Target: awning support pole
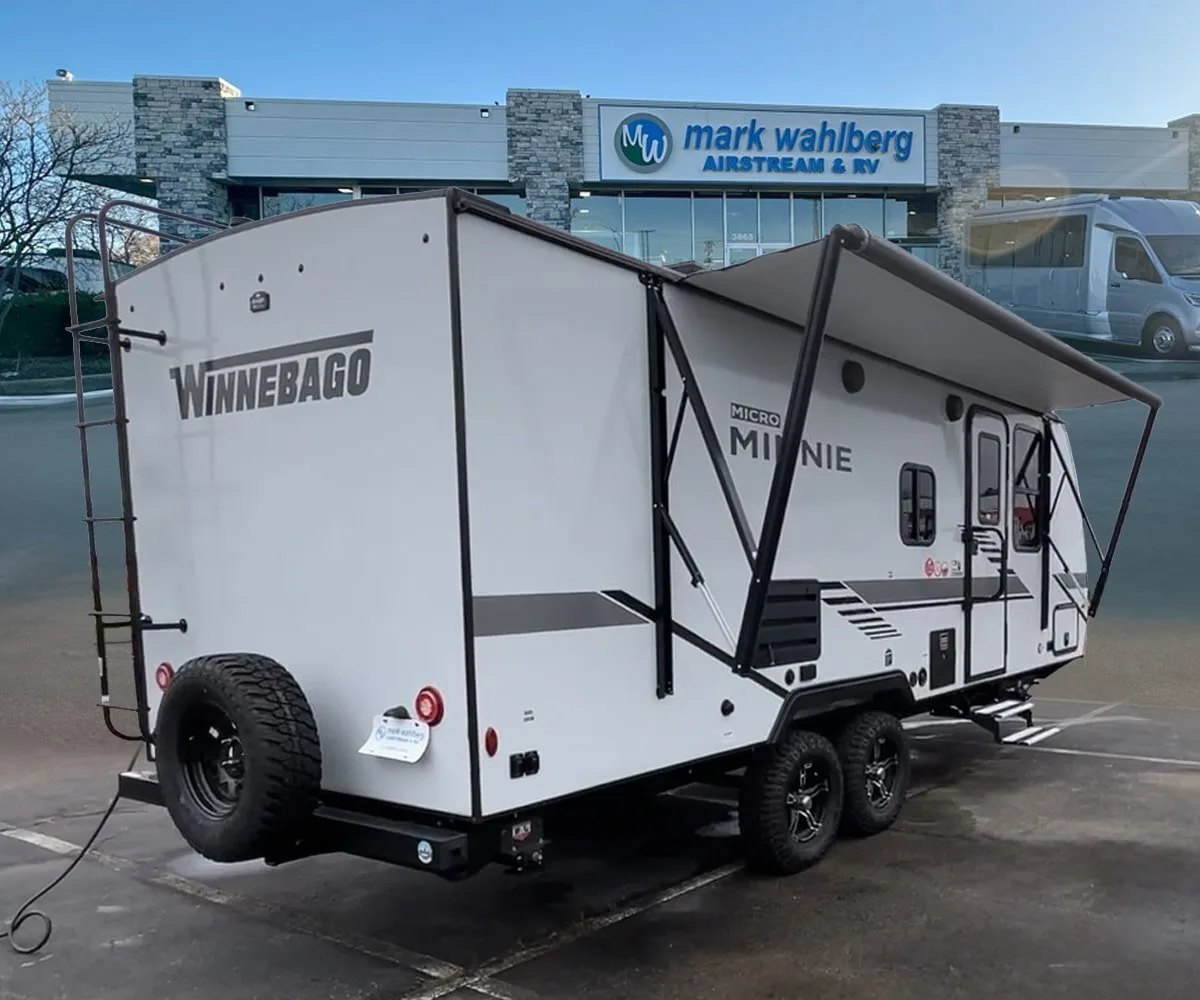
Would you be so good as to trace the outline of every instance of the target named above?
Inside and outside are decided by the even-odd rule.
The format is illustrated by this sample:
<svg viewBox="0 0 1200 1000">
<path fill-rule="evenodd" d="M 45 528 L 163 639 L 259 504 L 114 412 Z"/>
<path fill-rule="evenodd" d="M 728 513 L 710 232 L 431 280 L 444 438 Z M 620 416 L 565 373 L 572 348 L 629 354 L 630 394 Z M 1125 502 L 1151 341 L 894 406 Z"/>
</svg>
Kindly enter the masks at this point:
<svg viewBox="0 0 1200 1000">
<path fill-rule="evenodd" d="M 748 590 L 735 657 L 737 673 L 747 674 L 752 670 L 770 583 L 776 560 L 812 394 L 841 253 L 843 249 L 857 250 L 864 241 L 857 231 L 836 224 L 826 237 L 815 278 L 804 330 L 804 337 L 795 369 L 774 470 Z"/>
<path fill-rule="evenodd" d="M 1125 521 L 1158 410 L 1158 406 L 1151 406 L 1147 418 L 1129 476 L 1107 550 L 1103 558 L 1095 589 L 1088 610 L 1088 617 L 1095 617 L 1102 597 Z"/>
</svg>

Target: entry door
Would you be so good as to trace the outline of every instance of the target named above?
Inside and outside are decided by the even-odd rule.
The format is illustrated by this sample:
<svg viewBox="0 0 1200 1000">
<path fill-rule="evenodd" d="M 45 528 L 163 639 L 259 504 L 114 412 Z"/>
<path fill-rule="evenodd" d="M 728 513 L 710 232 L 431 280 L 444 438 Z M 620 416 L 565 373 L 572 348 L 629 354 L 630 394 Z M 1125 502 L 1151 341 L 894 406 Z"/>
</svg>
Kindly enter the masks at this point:
<svg viewBox="0 0 1200 1000">
<path fill-rule="evenodd" d="M 987 410 L 973 407 L 966 422 L 966 511 L 964 574 L 964 614 L 965 678 L 971 680 L 1005 673 L 1007 658 L 1007 616 L 1009 541 L 1009 430 L 1004 417 Z"/>
<path fill-rule="evenodd" d="M 1155 266 L 1139 239 L 1127 236 L 1116 236 L 1109 279 L 1107 303 L 1111 330 L 1116 340 L 1134 344 L 1140 341 L 1143 322 L 1156 284 L 1161 284 L 1161 279 Z"/>
</svg>

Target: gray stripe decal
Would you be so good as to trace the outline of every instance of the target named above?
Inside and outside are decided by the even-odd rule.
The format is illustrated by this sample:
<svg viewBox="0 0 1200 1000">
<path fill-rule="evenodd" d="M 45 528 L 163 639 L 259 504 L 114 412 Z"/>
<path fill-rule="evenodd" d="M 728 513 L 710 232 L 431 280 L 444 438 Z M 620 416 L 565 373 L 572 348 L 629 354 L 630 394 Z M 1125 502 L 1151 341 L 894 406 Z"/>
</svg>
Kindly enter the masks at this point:
<svg viewBox="0 0 1200 1000">
<path fill-rule="evenodd" d="M 474 636 L 479 637 L 524 634 L 646 624 L 646 620 L 598 592 L 569 592 L 559 593 L 497 595 L 476 596 L 473 600 Z"/>
<path fill-rule="evenodd" d="M 875 580 L 845 581 L 844 586 L 858 594 L 866 604 L 876 606 L 929 601 L 962 599 L 965 580 L 961 577 L 938 578 L 885 579 Z M 975 577 L 973 583 L 976 594 L 987 594 L 998 586 L 998 577 Z M 1008 596 L 1016 597 L 1030 594 L 1029 590 L 1019 577 L 1010 572 L 1008 583 Z"/>
<path fill-rule="evenodd" d="M 1086 590 L 1088 586 L 1087 573 L 1079 573 L 1059 572 L 1054 574 L 1056 581 L 1069 589 L 1073 587 Z"/>
</svg>

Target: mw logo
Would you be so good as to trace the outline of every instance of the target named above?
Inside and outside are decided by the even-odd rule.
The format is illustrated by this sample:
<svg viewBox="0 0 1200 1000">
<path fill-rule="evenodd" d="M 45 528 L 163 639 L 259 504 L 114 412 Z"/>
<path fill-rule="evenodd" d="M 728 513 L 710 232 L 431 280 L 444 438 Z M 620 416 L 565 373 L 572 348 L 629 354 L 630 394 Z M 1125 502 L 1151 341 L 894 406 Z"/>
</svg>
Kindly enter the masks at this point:
<svg viewBox="0 0 1200 1000">
<path fill-rule="evenodd" d="M 620 158 L 629 169 L 644 173 L 656 171 L 666 162 L 672 151 L 673 139 L 669 128 L 659 117 L 650 114 L 638 113 L 627 117 L 617 126 L 615 137 L 616 150 Z"/>
</svg>

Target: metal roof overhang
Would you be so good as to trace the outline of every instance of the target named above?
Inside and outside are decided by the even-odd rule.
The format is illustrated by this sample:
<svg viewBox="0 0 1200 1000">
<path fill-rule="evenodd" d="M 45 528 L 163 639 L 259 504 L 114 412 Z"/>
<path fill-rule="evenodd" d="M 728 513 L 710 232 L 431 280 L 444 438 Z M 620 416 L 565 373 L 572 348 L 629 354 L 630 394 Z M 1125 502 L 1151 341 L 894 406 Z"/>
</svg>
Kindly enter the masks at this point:
<svg viewBox="0 0 1200 1000">
<path fill-rule="evenodd" d="M 892 243 L 855 225 L 843 229 L 843 243 L 824 326 L 826 337 L 989 396 L 1040 413 L 1133 399 L 1157 409 L 1162 401 L 1154 393 L 1037 328 Z M 679 286 L 693 288 L 802 328 L 806 324 L 826 241 L 820 240 L 720 269 L 689 274 L 678 279 Z"/>
</svg>

